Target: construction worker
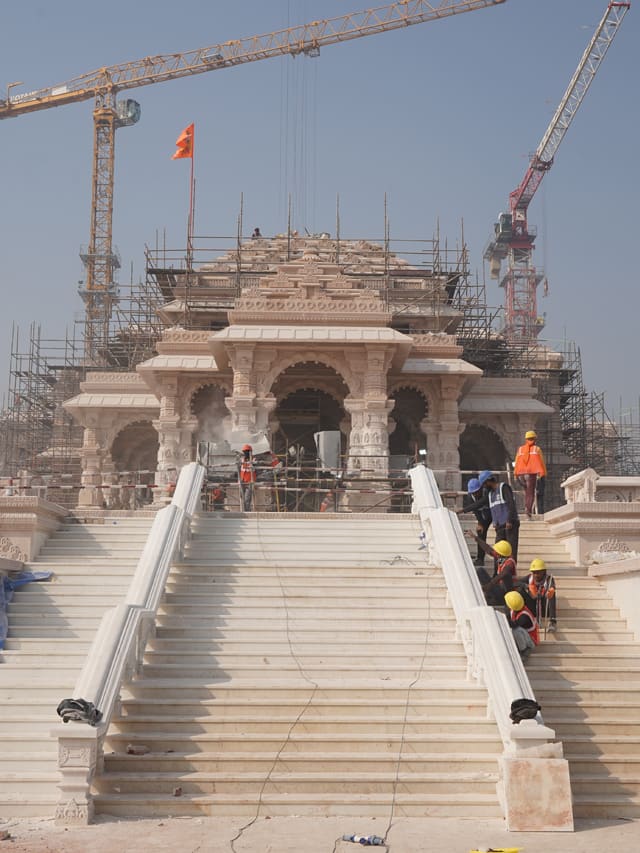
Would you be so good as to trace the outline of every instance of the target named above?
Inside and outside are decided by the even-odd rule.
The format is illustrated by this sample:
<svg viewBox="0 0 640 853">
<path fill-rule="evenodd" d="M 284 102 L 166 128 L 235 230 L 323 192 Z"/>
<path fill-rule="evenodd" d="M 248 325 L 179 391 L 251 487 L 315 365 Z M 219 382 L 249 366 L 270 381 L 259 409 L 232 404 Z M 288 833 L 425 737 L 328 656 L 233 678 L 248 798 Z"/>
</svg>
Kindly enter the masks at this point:
<svg viewBox="0 0 640 853">
<path fill-rule="evenodd" d="M 535 558 L 530 565 L 530 573 L 527 579 L 527 583 L 530 596 L 536 604 L 536 613 L 538 621 L 549 620 L 547 631 L 553 632 L 557 630 L 556 607 L 556 586 L 554 577 L 546 572 L 546 563 L 541 558 Z"/>
<path fill-rule="evenodd" d="M 495 559 L 494 576 L 490 578 L 484 567 L 477 567 L 476 571 L 488 604 L 493 605 L 502 605 L 505 593 L 513 590 L 517 575 L 516 563 L 512 555 L 511 545 L 505 540 L 500 540 L 492 547 L 487 545 L 487 550 Z"/>
<path fill-rule="evenodd" d="M 539 643 L 539 633 L 537 620 L 533 613 L 525 604 L 523 596 L 517 590 L 512 590 L 505 595 L 504 600 L 509 609 L 509 622 L 517 648 L 523 661 L 527 659 L 530 653 Z"/>
<path fill-rule="evenodd" d="M 468 501 L 461 510 L 456 510 L 456 514 L 462 514 L 470 512 L 474 514 L 476 519 L 477 547 L 477 554 L 475 562 L 476 567 L 483 567 L 485 559 L 485 550 L 480 543 L 486 543 L 487 533 L 491 523 L 491 513 L 489 508 L 488 497 L 478 478 L 471 478 L 467 485 Z"/>
<path fill-rule="evenodd" d="M 532 516 L 534 502 L 536 497 L 536 486 L 538 478 L 545 478 L 547 474 L 547 468 L 541 448 L 536 444 L 537 436 L 536 431 L 530 430 L 525 433 L 525 444 L 518 448 L 514 465 L 514 473 L 525 489 L 525 509 L 528 519 Z"/>
<path fill-rule="evenodd" d="M 497 478 L 491 471 L 486 470 L 481 472 L 478 479 L 481 485 L 486 486 L 488 494 L 488 503 L 496 533 L 496 540 L 507 540 L 511 546 L 513 558 L 517 561 L 520 522 L 513 492 L 510 486 L 506 483 L 500 483 Z"/>
<path fill-rule="evenodd" d="M 242 448 L 242 456 L 239 468 L 239 479 L 241 499 L 241 507 L 244 512 L 251 511 L 252 507 L 253 491 L 254 484 L 256 481 L 256 470 L 252 453 L 252 446 L 246 443 Z"/>
</svg>

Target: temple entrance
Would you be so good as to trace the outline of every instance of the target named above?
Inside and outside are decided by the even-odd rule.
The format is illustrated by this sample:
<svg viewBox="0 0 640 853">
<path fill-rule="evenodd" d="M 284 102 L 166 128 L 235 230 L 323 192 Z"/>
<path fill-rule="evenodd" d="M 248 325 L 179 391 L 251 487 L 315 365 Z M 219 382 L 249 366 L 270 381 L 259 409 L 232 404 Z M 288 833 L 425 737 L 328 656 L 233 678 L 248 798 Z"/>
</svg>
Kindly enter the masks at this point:
<svg viewBox="0 0 640 853">
<path fill-rule="evenodd" d="M 285 471 L 283 479 L 287 489 L 281 500 L 291 511 L 317 511 L 328 493 L 335 488 L 337 471 L 343 467 L 347 443 L 347 438 L 344 432 L 347 419 L 346 413 L 340 401 L 348 394 L 348 388 L 337 372 L 325 365 L 304 363 L 292 366 L 280 374 L 271 391 L 279 401 L 273 416 L 278 426 L 272 437 L 272 449 L 284 463 Z M 331 459 L 323 459 L 314 437 L 317 432 L 337 433 Z"/>
<path fill-rule="evenodd" d="M 338 431 L 345 426 L 346 413 L 340 401 L 348 395 L 349 390 L 341 376 L 330 367 L 316 363 L 301 363 L 291 366 L 282 372 L 272 387 L 272 392 L 279 402 L 273 416 L 279 425 L 273 438 L 274 451 L 279 454 L 288 453 L 291 447 L 302 448 L 304 455 L 315 459 L 317 455 L 314 434 L 321 431 Z M 346 437 L 342 434 L 340 451 L 344 454 L 346 447 Z"/>
<path fill-rule="evenodd" d="M 390 467 L 406 467 L 408 461 L 417 461 L 419 451 L 426 449 L 426 437 L 421 427 L 421 423 L 428 415 L 428 402 L 424 395 L 416 389 L 408 387 L 395 389 L 391 396 L 395 403 L 390 415 L 391 420 L 396 424 L 389 437 Z"/>
<path fill-rule="evenodd" d="M 141 421 L 130 424 L 118 433 L 111 447 L 111 455 L 114 472 L 109 497 L 109 505 L 113 508 L 136 509 L 152 502 L 153 496 L 152 492 L 157 466 L 159 443 L 157 432 L 150 421 Z"/>
</svg>

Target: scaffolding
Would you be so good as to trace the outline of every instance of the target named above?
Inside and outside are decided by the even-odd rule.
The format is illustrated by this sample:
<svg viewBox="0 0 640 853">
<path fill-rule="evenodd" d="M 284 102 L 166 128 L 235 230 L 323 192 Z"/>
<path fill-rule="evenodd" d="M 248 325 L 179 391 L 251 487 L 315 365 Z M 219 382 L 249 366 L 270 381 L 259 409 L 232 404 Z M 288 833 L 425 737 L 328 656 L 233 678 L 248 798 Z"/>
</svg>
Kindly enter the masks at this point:
<svg viewBox="0 0 640 853">
<path fill-rule="evenodd" d="M 184 248 L 170 249 L 156 237 L 155 247 L 145 247 L 145 279 L 118 287 L 105 343 L 99 353 L 102 371 L 128 372 L 155 354 L 163 329 L 170 326 L 213 331 L 224 328 L 239 296 L 257 288 L 262 279 L 277 276 L 277 266 L 303 257 L 340 266 L 340 274 L 353 286 L 378 292 L 395 329 L 416 338 L 436 327 L 456 337 L 464 359 L 481 368 L 486 377 L 526 377 L 534 384 L 536 397 L 554 410 L 539 432 L 542 446 L 553 463 L 549 479 L 550 505 L 561 502 L 560 481 L 568 474 L 589 466 L 601 473 L 639 474 L 640 453 L 640 411 L 621 414 L 617 423 L 607 416 L 603 395 L 585 390 L 579 347 L 569 342 L 554 350 L 537 341 L 509 342 L 502 331 L 503 309 L 488 307 L 484 279 L 470 275 L 468 253 L 464 238 L 452 249 L 436 235 L 430 239 L 392 239 L 385 214 L 384 238 L 347 237 L 326 233 L 300 235 L 290 230 L 270 238 L 242 238 L 240 216 L 237 235 L 224 237 L 194 237 L 189 255 Z M 43 339 L 39 325 L 31 324 L 25 347 L 16 326 L 12 331 L 9 394 L 0 416 L 0 474 L 16 478 L 21 470 L 50 480 L 79 483 L 82 431 L 61 404 L 77 394 L 87 371 L 97 366 L 86 361 L 81 336 L 77 337 L 73 336 L 58 340 Z"/>
</svg>

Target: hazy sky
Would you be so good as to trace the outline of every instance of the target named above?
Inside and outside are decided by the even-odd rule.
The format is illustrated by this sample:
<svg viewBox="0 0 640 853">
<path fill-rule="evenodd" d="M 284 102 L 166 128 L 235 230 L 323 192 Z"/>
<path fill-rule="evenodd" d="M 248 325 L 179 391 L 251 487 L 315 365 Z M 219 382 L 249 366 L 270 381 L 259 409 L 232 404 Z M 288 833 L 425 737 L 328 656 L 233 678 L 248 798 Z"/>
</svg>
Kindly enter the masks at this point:
<svg viewBox="0 0 640 853">
<path fill-rule="evenodd" d="M 384 197 L 387 193 L 391 235 L 431 238 L 439 219 L 441 236 L 455 244 L 463 221 L 473 269 L 482 274 L 482 252 L 495 219 L 522 176 L 606 6 L 605 0 L 508 0 L 503 5 L 325 48 L 318 59 L 285 57 L 123 92 L 142 103 L 141 122 L 117 132 L 114 241 L 122 257 L 121 281 L 144 277 L 144 247 L 159 238 L 175 248 L 184 244 L 189 161 L 171 161 L 177 135 L 190 121 L 196 124 L 197 233 L 235 235 L 240 193 L 244 193 L 246 236 L 258 224 L 266 236 L 286 229 L 286 199 L 290 193 L 297 209 L 294 228 L 335 232 L 335 199 L 339 192 L 343 236 L 382 237 Z M 573 339 L 580 348 L 587 388 L 605 392 L 609 414 L 617 415 L 620 403 L 637 408 L 640 391 L 633 347 L 640 323 L 636 208 L 640 189 L 639 43 L 640 0 L 633 4 L 529 211 L 539 235 L 535 263 L 546 270 L 551 293 L 538 306 L 548 321 L 542 337 L 554 346 Z M 0 122 L 0 271 L 5 307 L 0 318 L 0 389 L 8 385 L 11 323 L 19 324 L 25 345 L 31 321 L 40 323 L 42 338 L 59 338 L 83 312 L 77 288 L 83 272 L 78 252 L 89 236 L 92 147 L 92 103 L 88 101 Z M 186 3 L 71 0 L 23 0 L 3 7 L 0 34 L 0 93 L 9 82 L 22 81 L 12 94 L 57 84 L 93 69 L 154 54 L 183 51 L 365 8 L 358 0 L 195 0 Z M 488 303 L 501 305 L 503 291 L 488 281 Z"/>
</svg>

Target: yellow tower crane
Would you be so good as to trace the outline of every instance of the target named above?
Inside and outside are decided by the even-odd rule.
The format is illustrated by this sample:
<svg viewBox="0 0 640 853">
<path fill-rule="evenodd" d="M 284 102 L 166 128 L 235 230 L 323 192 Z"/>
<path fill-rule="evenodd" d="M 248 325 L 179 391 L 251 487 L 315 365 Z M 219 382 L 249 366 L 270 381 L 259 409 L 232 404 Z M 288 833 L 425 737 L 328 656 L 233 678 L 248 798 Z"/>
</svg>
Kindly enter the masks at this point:
<svg viewBox="0 0 640 853">
<path fill-rule="evenodd" d="M 125 90 L 283 55 L 318 56 L 320 47 L 501 4 L 506 0 L 442 0 L 435 2 L 420 0 L 400 0 L 391 4 L 215 45 L 187 52 L 152 56 L 99 69 L 54 86 L 13 95 L 10 90 L 19 84 L 8 84 L 5 100 L 0 100 L 0 120 L 94 98 L 94 144 L 90 235 L 87 250 L 83 257 L 86 267 L 86 282 L 82 293 L 85 303 L 84 357 L 86 366 L 101 364 L 108 349 L 110 320 L 115 297 L 114 270 L 120 265 L 112 244 L 115 129 L 136 123 L 140 116 L 140 105 L 132 99 L 116 101 L 117 94 Z"/>
</svg>

